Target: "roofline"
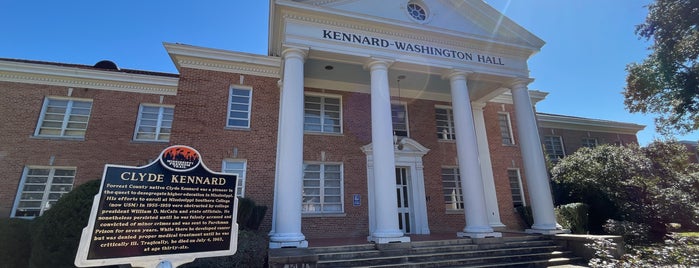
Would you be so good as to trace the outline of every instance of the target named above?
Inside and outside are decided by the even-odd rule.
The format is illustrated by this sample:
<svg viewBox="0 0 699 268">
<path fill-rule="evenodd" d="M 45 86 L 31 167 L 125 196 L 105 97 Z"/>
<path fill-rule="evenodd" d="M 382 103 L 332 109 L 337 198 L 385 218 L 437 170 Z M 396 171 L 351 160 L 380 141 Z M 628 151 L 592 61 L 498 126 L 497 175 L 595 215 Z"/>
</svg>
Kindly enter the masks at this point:
<svg viewBox="0 0 699 268">
<path fill-rule="evenodd" d="M 178 70 L 182 68 L 188 68 L 246 74 L 280 78 L 281 58 L 257 54 L 238 52 L 181 44 L 164 42 L 163 44 Z"/>
<path fill-rule="evenodd" d="M 573 130 L 617 133 L 636 135 L 640 131 L 644 129 L 645 125 L 630 123 L 595 119 L 553 114 L 541 113 L 537 112 L 537 120 L 539 124 L 539 127 L 546 128 L 568 129 Z"/>
<path fill-rule="evenodd" d="M 0 59 L 0 81 L 60 86 L 97 89 L 164 95 L 176 95 L 179 76 L 172 74 L 143 72 L 132 70 L 115 70 L 101 69 L 86 65 L 68 64 L 5 59 Z"/>
</svg>

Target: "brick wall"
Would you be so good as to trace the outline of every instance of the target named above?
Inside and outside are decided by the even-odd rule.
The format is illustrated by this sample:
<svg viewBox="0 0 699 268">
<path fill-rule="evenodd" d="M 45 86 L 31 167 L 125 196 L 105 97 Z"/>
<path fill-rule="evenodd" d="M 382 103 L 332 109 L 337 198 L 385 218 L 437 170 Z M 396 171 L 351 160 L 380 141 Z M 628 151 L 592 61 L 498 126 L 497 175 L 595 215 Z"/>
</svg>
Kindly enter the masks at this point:
<svg viewBox="0 0 699 268">
<path fill-rule="evenodd" d="M 0 168 L 3 172 L 0 181 L 5 187 L 0 187 L 0 218 L 9 216 L 24 167 L 30 165 L 49 165 L 50 158 L 54 159 L 53 165 L 77 167 L 76 184 L 101 178 L 105 164 L 142 165 L 157 157 L 161 150 L 172 144 L 190 145 L 200 152 L 206 165 L 213 171 L 220 171 L 224 159 L 247 160 L 246 196 L 269 208 L 261 228 L 267 232 L 271 227 L 279 104 L 279 89 L 275 78 L 182 68 L 177 96 L 163 96 L 163 103 L 175 106 L 171 141 L 167 143 L 143 142 L 132 141 L 140 103 L 159 103 L 161 96 L 157 95 L 77 88 L 73 90 L 72 97 L 93 99 L 93 108 L 85 139 L 81 141 L 32 137 L 45 96 L 67 96 L 67 87 L 0 82 L 0 111 L 4 115 L 0 120 L 3 132 L 0 138 Z M 343 135 L 304 134 L 304 161 L 320 161 L 342 163 L 344 175 L 344 214 L 318 217 L 306 215 L 302 218 L 302 230 L 308 238 L 362 236 L 368 235 L 368 209 L 366 156 L 359 148 L 371 142 L 370 94 L 306 88 L 306 92 L 316 92 L 336 95 L 342 97 Z M 464 213 L 447 213 L 444 205 L 441 172 L 442 167 L 457 167 L 456 142 L 436 139 L 435 105 L 451 105 L 445 102 L 404 98 L 400 100 L 407 103 L 410 138 L 431 150 L 423 157 L 425 194 L 429 226 L 432 233 L 456 233 L 465 227 Z M 523 225 L 513 206 L 507 173 L 507 169 L 519 169 L 526 197 L 526 185 L 513 106 L 509 104 L 488 103 L 484 109 L 486 129 L 501 219 L 508 229 L 521 229 Z M 241 83 L 252 88 L 251 128 L 247 129 L 225 128 L 230 85 Z M 499 112 L 510 113 L 515 145 L 502 145 L 497 117 Z M 587 137 L 587 132 L 541 129 L 542 135 L 553 132 L 563 137 L 567 152 L 579 145 L 581 137 Z M 611 143 L 620 139 L 624 144 L 637 141 L 635 136 L 590 132 L 601 143 Z M 355 194 L 361 195 L 361 205 L 353 206 L 352 201 Z"/>
</svg>

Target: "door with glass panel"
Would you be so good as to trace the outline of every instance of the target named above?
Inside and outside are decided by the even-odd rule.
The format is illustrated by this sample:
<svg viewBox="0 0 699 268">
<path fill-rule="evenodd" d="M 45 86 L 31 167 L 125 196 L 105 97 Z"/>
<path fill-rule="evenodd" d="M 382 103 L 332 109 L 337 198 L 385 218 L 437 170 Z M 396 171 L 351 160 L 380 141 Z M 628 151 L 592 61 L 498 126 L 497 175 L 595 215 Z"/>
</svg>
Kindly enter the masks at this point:
<svg viewBox="0 0 699 268">
<path fill-rule="evenodd" d="M 411 234 L 412 218 L 413 214 L 411 210 L 410 189 L 410 176 L 408 167 L 396 167 L 395 171 L 396 173 L 396 191 L 397 195 L 398 217 L 399 228 L 406 234 Z"/>
</svg>

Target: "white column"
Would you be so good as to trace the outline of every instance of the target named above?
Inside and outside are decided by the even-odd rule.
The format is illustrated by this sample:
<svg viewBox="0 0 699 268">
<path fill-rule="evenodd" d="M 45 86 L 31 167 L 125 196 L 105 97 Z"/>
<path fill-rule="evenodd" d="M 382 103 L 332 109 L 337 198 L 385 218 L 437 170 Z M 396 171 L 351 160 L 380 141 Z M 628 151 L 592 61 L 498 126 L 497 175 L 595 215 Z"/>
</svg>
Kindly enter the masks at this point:
<svg viewBox="0 0 699 268">
<path fill-rule="evenodd" d="M 534 221 L 532 227 L 526 232 L 548 234 L 560 232 L 556 223 L 553 204 L 548 175 L 541 144 L 535 115 L 527 87 L 528 81 L 521 80 L 512 84 L 511 89 L 515 110 L 515 114 L 517 125 L 517 130 L 524 166 L 524 170 Z"/>
<path fill-rule="evenodd" d="M 481 238 L 488 237 L 500 237 L 502 234 L 493 231 L 489 224 L 488 217 L 486 210 L 486 205 L 478 151 L 478 146 L 466 76 L 465 72 L 454 71 L 447 75 L 450 80 L 457 150 L 462 190 L 464 201 L 464 210 L 466 225 L 462 232 L 456 234 L 461 237 Z"/>
<path fill-rule="evenodd" d="M 368 239 L 376 243 L 409 242 L 410 238 L 405 236 L 399 228 L 398 219 L 395 172 L 395 162 L 389 86 L 388 79 L 388 62 L 380 60 L 372 60 L 365 66 L 370 69 L 371 81 L 371 112 L 372 150 L 374 165 L 374 187 L 376 192 L 374 206 L 376 221 L 376 227 Z"/>
<path fill-rule="evenodd" d="M 295 247 L 309 247 L 305 237 L 301 232 L 301 224 L 303 160 L 303 136 L 304 76 L 303 69 L 306 52 L 297 48 L 291 48 L 283 51 L 282 56 L 284 60 L 284 69 L 280 108 L 279 138 L 277 146 L 277 160 L 276 197 L 276 206 L 274 211 L 275 221 L 274 231 L 270 237 L 270 248 Z"/>
<path fill-rule="evenodd" d="M 505 227 L 500 218 L 497 194 L 495 186 L 491 160 L 483 110 L 485 106 L 485 103 L 473 103 L 472 107 L 474 123 L 478 142 L 478 148 L 480 159 L 481 168 L 488 219 L 490 227 Z"/>
</svg>

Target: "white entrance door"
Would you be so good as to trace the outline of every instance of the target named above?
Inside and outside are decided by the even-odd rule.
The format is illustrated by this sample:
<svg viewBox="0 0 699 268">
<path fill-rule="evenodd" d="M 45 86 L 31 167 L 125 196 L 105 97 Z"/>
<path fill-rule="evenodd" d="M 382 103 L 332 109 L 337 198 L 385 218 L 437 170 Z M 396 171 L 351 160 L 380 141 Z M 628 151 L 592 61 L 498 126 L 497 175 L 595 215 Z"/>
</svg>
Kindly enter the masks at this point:
<svg viewBox="0 0 699 268">
<path fill-rule="evenodd" d="M 406 167 L 396 167 L 396 185 L 397 197 L 398 215 L 399 227 L 405 234 L 409 234 L 413 231 L 411 231 L 412 222 L 411 218 L 413 214 L 411 210 L 411 206 L 410 191 L 411 193 L 410 184 L 409 169 Z"/>
</svg>

